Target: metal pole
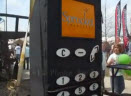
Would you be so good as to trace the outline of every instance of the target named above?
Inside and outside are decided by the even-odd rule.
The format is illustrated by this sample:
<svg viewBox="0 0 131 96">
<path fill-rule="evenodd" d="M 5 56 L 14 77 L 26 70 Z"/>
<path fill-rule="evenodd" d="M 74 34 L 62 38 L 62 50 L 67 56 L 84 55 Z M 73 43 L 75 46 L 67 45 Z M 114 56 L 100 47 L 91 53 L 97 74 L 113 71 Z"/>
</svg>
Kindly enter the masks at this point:
<svg viewBox="0 0 131 96">
<path fill-rule="evenodd" d="M 107 41 L 107 37 L 106 26 L 106 0 L 105 1 L 105 41 Z"/>
<path fill-rule="evenodd" d="M 6 33 L 7 31 L 7 0 L 6 1 Z"/>
<path fill-rule="evenodd" d="M 130 37 L 131 35 L 131 17 L 130 19 Z"/>
<path fill-rule="evenodd" d="M 6 31 L 6 24 L 4 19 L 4 31 Z"/>
<path fill-rule="evenodd" d="M 4 23 L 2 24 L 3 26 L 4 32 L 5 30 L 5 21 L 6 20 L 2 19 L 4 21 L 0 22 L 0 23 Z"/>
</svg>

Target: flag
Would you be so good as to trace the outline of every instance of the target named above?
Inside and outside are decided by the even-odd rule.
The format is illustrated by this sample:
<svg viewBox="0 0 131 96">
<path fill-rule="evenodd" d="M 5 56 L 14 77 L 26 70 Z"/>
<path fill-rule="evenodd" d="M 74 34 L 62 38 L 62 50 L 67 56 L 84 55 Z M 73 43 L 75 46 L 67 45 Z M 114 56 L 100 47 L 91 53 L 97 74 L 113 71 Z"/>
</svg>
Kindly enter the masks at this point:
<svg viewBox="0 0 131 96">
<path fill-rule="evenodd" d="M 120 42 L 120 38 L 121 24 L 121 2 L 119 1 L 116 7 L 115 12 L 115 42 L 118 43 Z"/>
<path fill-rule="evenodd" d="M 124 47 L 127 52 L 128 50 L 127 51 L 128 47 L 129 37 L 128 39 L 129 35 L 127 27 L 127 5 L 125 5 L 122 11 L 122 19 L 123 33 L 123 37 Z"/>
</svg>

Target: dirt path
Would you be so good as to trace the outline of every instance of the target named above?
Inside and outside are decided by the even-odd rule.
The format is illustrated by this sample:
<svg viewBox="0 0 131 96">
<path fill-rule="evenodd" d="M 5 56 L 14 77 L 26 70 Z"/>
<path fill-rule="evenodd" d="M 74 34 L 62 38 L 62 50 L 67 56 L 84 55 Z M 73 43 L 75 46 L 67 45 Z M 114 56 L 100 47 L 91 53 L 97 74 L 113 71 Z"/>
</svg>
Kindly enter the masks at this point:
<svg viewBox="0 0 131 96">
<path fill-rule="evenodd" d="M 125 90 L 122 92 L 125 93 L 131 94 L 131 80 L 125 80 Z M 109 91 L 111 91 L 110 82 L 110 77 L 105 77 L 105 88 Z M 131 96 L 131 95 L 130 94 L 130 96 Z"/>
</svg>

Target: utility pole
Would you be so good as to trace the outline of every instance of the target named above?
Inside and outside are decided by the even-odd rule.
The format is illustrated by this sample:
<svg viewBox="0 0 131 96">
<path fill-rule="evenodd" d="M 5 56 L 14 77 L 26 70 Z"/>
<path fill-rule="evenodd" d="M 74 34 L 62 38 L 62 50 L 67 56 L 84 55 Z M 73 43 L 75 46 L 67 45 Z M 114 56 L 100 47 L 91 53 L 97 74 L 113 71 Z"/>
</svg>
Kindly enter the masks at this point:
<svg viewBox="0 0 131 96">
<path fill-rule="evenodd" d="M 6 30 L 5 30 L 7 33 L 7 0 L 6 0 L 5 4 L 6 10 Z"/>
<path fill-rule="evenodd" d="M 107 41 L 107 37 L 106 26 L 106 0 L 105 1 L 105 41 Z"/>
<path fill-rule="evenodd" d="M 4 31 L 6 31 L 6 27 L 5 29 L 6 25 L 5 19 L 3 19 L 3 25 L 4 23 L 3 27 L 4 25 Z"/>
</svg>

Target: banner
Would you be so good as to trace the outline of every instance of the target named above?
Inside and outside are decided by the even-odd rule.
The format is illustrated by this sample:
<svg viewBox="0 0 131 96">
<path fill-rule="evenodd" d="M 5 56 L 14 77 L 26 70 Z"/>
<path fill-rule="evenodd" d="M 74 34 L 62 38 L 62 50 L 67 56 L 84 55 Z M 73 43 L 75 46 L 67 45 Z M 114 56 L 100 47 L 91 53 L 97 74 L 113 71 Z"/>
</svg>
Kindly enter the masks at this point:
<svg viewBox="0 0 131 96">
<path fill-rule="evenodd" d="M 67 37 L 82 38 L 95 38 L 95 7 L 94 5 L 81 2 L 79 2 L 76 0 L 62 0 L 62 37 Z"/>
<path fill-rule="evenodd" d="M 121 24 L 121 2 L 119 1 L 116 7 L 115 14 L 115 42 L 118 43 L 120 42 L 120 38 Z"/>
<path fill-rule="evenodd" d="M 128 39 L 129 35 L 127 27 L 127 5 L 125 5 L 122 11 L 122 19 L 123 33 L 123 39 L 125 51 L 128 51 L 128 45 L 129 37 Z"/>
</svg>

